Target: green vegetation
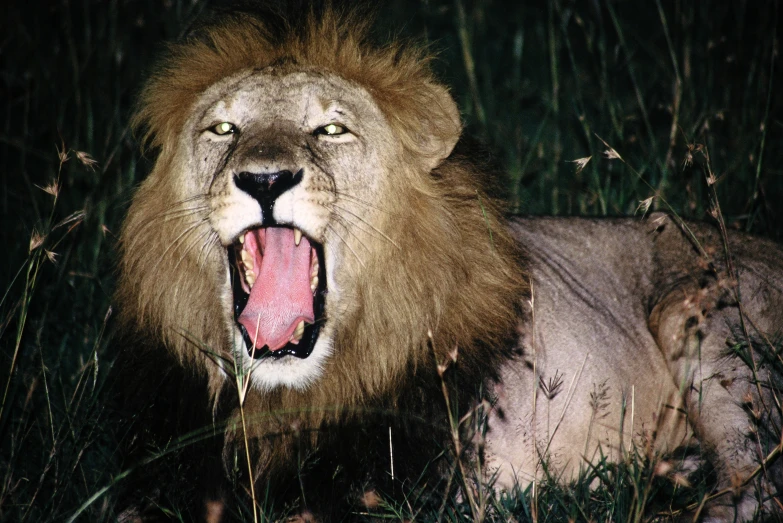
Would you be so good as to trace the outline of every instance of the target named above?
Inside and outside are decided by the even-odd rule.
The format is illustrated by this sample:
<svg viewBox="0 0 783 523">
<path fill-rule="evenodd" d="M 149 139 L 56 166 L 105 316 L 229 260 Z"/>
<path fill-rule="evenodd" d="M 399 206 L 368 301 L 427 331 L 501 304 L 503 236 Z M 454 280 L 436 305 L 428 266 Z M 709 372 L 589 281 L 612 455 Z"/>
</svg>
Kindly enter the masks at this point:
<svg viewBox="0 0 783 523">
<path fill-rule="evenodd" d="M 783 114 L 778 33 L 779 4 L 776 0 L 603 2 L 468 2 L 464 0 L 394 0 L 382 9 L 378 32 L 427 40 L 441 57 L 434 63 L 460 103 L 469 133 L 483 141 L 508 174 L 504 187 L 512 212 L 537 214 L 632 215 L 641 204 L 671 210 L 686 218 L 708 218 L 711 200 L 702 151 L 707 148 L 716 181 L 714 185 L 727 226 L 783 239 L 783 214 L 776 204 L 783 199 Z M 122 480 L 103 396 L 115 349 L 109 341 L 117 232 L 134 188 L 150 167 L 128 126 L 133 100 L 162 42 L 182 36 L 208 5 L 200 0 L 91 1 L 15 1 L 3 8 L 0 43 L 0 170 L 0 237 L 5 250 L 0 258 L 0 521 L 65 521 L 84 505 L 79 521 L 114 520 L 115 483 Z M 602 464 L 586 472 L 584 480 L 567 490 L 548 482 L 527 495 L 485 501 L 490 519 L 631 521 L 668 510 L 668 500 L 699 503 L 704 491 L 683 488 L 642 457 L 617 466 Z M 453 499 L 418 514 L 415 499 L 383 508 L 391 516 L 470 521 L 478 507 Z M 165 507 L 176 521 L 177 507 Z"/>
</svg>

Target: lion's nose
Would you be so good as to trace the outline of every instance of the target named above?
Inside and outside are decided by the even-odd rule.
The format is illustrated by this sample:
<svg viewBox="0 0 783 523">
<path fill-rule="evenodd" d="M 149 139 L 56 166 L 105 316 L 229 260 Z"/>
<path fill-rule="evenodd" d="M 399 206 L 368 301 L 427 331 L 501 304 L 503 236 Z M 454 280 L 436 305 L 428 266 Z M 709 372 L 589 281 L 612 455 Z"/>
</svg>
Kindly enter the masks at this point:
<svg viewBox="0 0 783 523">
<path fill-rule="evenodd" d="M 234 179 L 237 187 L 258 201 L 262 211 L 262 225 L 267 226 L 276 224 L 273 216 L 274 204 L 279 196 L 299 183 L 303 176 L 303 169 L 295 173 L 289 170 L 284 170 L 273 172 L 254 173 L 250 172 L 241 172 L 235 175 Z"/>
</svg>

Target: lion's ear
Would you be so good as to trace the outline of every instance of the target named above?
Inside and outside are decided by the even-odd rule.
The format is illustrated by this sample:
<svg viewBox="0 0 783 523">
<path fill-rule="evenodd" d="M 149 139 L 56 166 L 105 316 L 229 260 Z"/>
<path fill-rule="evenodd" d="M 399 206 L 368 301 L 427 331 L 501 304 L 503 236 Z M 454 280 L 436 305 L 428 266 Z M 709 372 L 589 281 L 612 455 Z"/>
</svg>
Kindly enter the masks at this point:
<svg viewBox="0 0 783 523">
<path fill-rule="evenodd" d="M 462 132 L 462 123 L 458 107 L 449 92 L 443 85 L 428 83 L 425 90 L 424 103 L 422 110 L 423 115 L 421 133 L 419 137 L 419 148 L 428 169 L 434 168 L 450 155 Z"/>
</svg>

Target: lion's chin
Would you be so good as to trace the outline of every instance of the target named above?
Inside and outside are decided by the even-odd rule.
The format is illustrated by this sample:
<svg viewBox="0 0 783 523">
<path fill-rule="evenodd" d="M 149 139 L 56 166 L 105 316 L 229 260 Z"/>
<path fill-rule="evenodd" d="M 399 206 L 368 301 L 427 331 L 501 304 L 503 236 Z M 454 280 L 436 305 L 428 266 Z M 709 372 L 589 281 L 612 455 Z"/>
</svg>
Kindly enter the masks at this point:
<svg viewBox="0 0 783 523">
<path fill-rule="evenodd" d="M 297 229 L 285 227 L 261 227 L 245 230 L 227 250 L 230 272 L 230 285 L 233 296 L 233 319 L 241 337 L 238 341 L 246 350 L 247 355 L 258 362 L 269 360 L 306 360 L 311 356 L 318 340 L 324 320 L 326 285 L 326 273 L 322 246 L 311 241 Z"/>
<path fill-rule="evenodd" d="M 311 387 L 322 377 L 326 364 L 332 353 L 332 344 L 329 326 L 322 328 L 320 336 L 311 353 L 307 358 L 285 357 L 270 357 L 259 359 L 252 358 L 246 350 L 238 351 L 237 356 L 243 359 L 242 368 L 251 369 L 250 384 L 253 389 L 262 392 L 268 392 L 281 388 L 287 388 L 304 391 Z M 238 327 L 234 331 L 234 340 L 235 346 L 244 346 L 243 336 Z"/>
</svg>

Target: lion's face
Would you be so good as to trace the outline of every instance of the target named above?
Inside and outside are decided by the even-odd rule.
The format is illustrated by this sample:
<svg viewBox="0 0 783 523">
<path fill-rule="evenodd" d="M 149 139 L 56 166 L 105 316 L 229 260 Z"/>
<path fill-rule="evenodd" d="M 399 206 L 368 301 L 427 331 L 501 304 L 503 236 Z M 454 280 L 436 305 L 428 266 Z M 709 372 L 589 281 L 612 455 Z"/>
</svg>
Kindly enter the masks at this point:
<svg viewBox="0 0 783 523">
<path fill-rule="evenodd" d="M 207 220 L 199 226 L 212 228 L 220 242 L 214 248 L 223 250 L 222 282 L 216 293 L 224 307 L 224 326 L 247 367 L 254 364 L 253 381 L 257 387 L 270 388 L 280 385 L 303 389 L 318 377 L 331 353 L 337 318 L 351 313 L 351 296 L 342 291 L 341 275 L 356 275 L 363 264 L 372 262 L 363 246 L 363 235 L 382 235 L 384 199 L 395 173 L 388 172 L 401 148 L 377 105 L 364 89 L 324 71 L 270 68 L 244 73 L 211 86 L 198 101 L 180 139 L 178 152 L 177 199 L 202 202 Z"/>
<path fill-rule="evenodd" d="M 416 48 L 372 47 L 365 42 L 361 27 L 333 15 L 310 21 L 302 33 L 274 39 L 252 19 L 241 17 L 175 46 L 145 87 L 134 121 L 158 152 L 153 170 L 136 192 L 123 227 L 117 299 L 125 327 L 137 337 L 170 351 L 185 367 L 207 373 L 209 390 L 216 395 L 239 363 L 243 372 L 252 366 L 253 397 L 286 408 L 364 404 L 392 392 L 417 369 L 443 359 L 458 345 L 466 369 L 477 369 L 498 357 L 516 320 L 515 300 L 526 287 L 519 270 L 517 248 L 483 189 L 469 158 L 452 154 L 462 128 L 457 104 L 428 68 L 428 56 Z"/>
</svg>

